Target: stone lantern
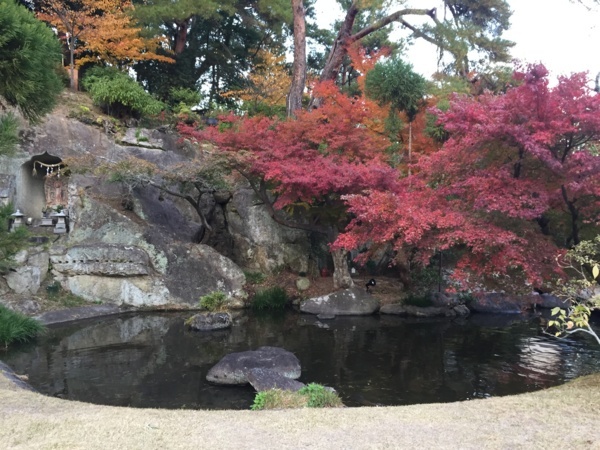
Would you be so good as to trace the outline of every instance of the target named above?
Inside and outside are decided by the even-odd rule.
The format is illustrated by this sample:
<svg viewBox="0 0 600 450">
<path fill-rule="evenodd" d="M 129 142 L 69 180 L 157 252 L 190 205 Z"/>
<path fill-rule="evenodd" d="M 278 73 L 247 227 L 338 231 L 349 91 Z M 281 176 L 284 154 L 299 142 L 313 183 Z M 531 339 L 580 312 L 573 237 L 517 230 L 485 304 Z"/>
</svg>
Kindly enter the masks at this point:
<svg viewBox="0 0 600 450">
<path fill-rule="evenodd" d="M 16 228 L 17 228 L 24 225 L 23 220 L 24 216 L 23 212 L 22 214 L 18 208 L 16 212 L 11 215 L 12 219 L 10 226 L 10 230 L 11 232 L 16 230 Z"/>
<path fill-rule="evenodd" d="M 56 224 L 54 228 L 54 234 L 63 234 L 67 233 L 67 227 L 66 220 L 67 216 L 63 211 L 59 211 L 61 212 L 54 214 L 54 216 L 57 220 Z"/>
</svg>

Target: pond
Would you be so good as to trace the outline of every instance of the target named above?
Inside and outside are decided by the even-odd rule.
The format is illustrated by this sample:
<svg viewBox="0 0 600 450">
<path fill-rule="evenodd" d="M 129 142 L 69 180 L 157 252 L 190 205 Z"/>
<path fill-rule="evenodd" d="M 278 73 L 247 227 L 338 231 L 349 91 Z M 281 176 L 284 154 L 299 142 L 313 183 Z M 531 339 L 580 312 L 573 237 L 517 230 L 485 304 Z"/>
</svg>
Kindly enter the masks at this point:
<svg viewBox="0 0 600 450">
<path fill-rule="evenodd" d="M 30 384 L 44 394 L 99 404 L 159 408 L 226 409 L 249 409 L 255 394 L 251 387 L 226 387 L 213 385 L 204 380 L 208 370 L 228 353 L 255 349 L 265 345 L 282 347 L 296 354 L 302 365 L 301 382 L 317 382 L 335 388 L 347 406 L 400 405 L 435 402 L 448 402 L 521 393 L 558 385 L 576 377 L 600 371 L 600 347 L 585 337 L 560 341 L 542 334 L 537 317 L 478 315 L 459 320 L 405 319 L 393 316 L 341 317 L 320 323 L 315 317 L 291 312 L 278 316 L 259 316 L 250 314 L 241 318 L 232 329 L 209 332 L 193 332 L 185 329 L 183 322 L 191 313 L 121 315 L 52 327 L 35 345 L 13 349 L 2 357 L 18 374 L 28 373 Z"/>
</svg>

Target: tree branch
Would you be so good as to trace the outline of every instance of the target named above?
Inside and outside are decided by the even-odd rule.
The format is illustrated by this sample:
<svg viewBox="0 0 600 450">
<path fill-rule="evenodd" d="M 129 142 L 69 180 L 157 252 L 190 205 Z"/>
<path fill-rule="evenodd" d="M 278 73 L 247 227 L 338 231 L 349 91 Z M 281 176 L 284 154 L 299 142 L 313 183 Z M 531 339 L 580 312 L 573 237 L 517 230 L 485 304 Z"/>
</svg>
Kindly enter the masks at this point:
<svg viewBox="0 0 600 450">
<path fill-rule="evenodd" d="M 208 222 L 204 214 L 201 210 L 199 203 L 199 198 L 198 202 L 192 197 L 186 194 L 183 194 L 168 188 L 151 180 L 147 180 L 146 183 L 170 195 L 181 198 L 189 202 L 194 208 L 198 214 L 201 220 L 202 224 L 207 230 L 212 231 L 212 228 Z"/>
<path fill-rule="evenodd" d="M 384 27 L 393 22 L 399 22 L 418 36 L 436 45 L 440 44 L 411 25 L 404 21 L 403 16 L 412 15 L 426 15 L 432 18 L 437 25 L 439 22 L 435 16 L 436 8 L 432 9 L 405 9 L 397 11 L 387 16 L 354 34 L 349 39 L 350 42 L 354 42 Z"/>
</svg>

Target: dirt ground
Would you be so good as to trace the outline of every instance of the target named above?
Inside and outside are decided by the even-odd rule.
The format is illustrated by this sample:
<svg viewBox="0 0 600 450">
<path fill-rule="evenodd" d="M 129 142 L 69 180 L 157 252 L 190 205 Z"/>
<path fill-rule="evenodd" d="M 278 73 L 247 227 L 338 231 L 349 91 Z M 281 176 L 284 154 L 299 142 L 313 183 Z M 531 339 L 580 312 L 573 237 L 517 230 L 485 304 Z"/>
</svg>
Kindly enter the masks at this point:
<svg viewBox="0 0 600 450">
<path fill-rule="evenodd" d="M 228 449 L 386 449 L 416 448 L 426 449 L 600 449 L 600 375 L 585 377 L 559 387 L 528 394 L 446 404 L 432 404 L 397 407 L 377 407 L 267 411 L 204 411 L 141 409 L 101 406 L 52 398 L 18 388 L 0 373 L 0 448 L 5 449 Z"/>
<path fill-rule="evenodd" d="M 310 283 L 310 288 L 299 293 L 295 283 L 298 277 L 296 273 L 284 272 L 266 280 L 263 284 L 257 285 L 252 288 L 255 290 L 262 289 L 276 285 L 284 288 L 287 292 L 290 298 L 312 298 L 328 294 L 334 292 L 332 277 L 309 277 Z M 379 300 L 380 305 L 399 302 L 403 297 L 403 286 L 399 279 L 391 277 L 381 276 L 374 277 L 365 275 L 353 276 L 356 288 L 366 290 L 366 283 L 373 277 L 376 281 L 376 285 L 370 288 L 372 296 Z"/>
</svg>

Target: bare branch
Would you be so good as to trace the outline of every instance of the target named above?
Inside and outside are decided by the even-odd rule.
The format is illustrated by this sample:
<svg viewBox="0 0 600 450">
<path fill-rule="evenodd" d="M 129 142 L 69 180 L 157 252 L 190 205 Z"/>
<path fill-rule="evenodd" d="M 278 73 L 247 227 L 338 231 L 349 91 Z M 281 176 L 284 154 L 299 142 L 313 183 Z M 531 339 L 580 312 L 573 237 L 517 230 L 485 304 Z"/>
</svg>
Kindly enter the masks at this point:
<svg viewBox="0 0 600 450">
<path fill-rule="evenodd" d="M 435 15 L 435 8 L 433 9 L 405 9 L 397 11 L 387 16 L 354 34 L 349 38 L 350 42 L 354 42 L 384 27 L 393 22 L 399 22 L 408 28 L 419 37 L 421 37 L 437 45 L 437 42 L 404 21 L 403 17 L 409 15 L 426 15 L 432 18 L 436 24 L 440 24 Z"/>
</svg>

